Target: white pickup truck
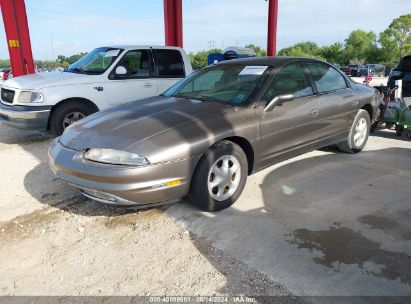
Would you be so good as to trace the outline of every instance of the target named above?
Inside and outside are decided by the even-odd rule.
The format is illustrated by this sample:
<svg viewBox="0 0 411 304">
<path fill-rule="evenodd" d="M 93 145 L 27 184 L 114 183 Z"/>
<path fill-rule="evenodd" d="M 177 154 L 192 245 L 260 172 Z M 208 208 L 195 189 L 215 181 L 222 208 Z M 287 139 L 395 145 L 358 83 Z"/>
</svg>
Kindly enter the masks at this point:
<svg viewBox="0 0 411 304">
<path fill-rule="evenodd" d="M 76 121 L 95 112 L 120 104 L 160 94 L 181 79 L 192 73 L 192 68 L 188 57 L 183 49 L 175 47 L 133 46 L 116 46 L 114 47 L 102 47 L 95 49 L 61 72 L 41 73 L 18 77 L 8 80 L 1 85 L 0 106 L 0 119 L 15 127 L 25 129 L 50 129 L 55 136 L 61 135 L 65 128 Z"/>
</svg>

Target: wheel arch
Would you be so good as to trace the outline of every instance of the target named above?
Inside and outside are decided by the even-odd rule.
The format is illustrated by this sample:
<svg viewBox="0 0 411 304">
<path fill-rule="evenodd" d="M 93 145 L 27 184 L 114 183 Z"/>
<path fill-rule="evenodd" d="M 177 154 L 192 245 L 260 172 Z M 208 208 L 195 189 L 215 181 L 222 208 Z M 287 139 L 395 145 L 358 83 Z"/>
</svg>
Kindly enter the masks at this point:
<svg viewBox="0 0 411 304">
<path fill-rule="evenodd" d="M 372 106 L 370 105 L 372 104 L 368 104 L 368 103 L 364 105 L 361 109 L 362 109 L 368 112 L 370 119 L 371 123 L 373 120 L 373 111 L 374 111 Z"/>
<path fill-rule="evenodd" d="M 73 97 L 71 98 L 67 98 L 62 100 L 52 107 L 51 110 L 48 120 L 47 127 L 47 129 L 50 129 L 50 120 L 55 110 L 63 105 L 74 101 L 78 101 L 83 102 L 95 110 L 96 112 L 100 110 L 99 109 L 97 105 L 95 103 L 88 99 L 80 97 Z"/>
<path fill-rule="evenodd" d="M 227 137 L 220 140 L 219 142 L 222 141 L 230 141 L 238 145 L 244 152 L 247 158 L 248 169 L 248 173 L 249 175 L 253 172 L 254 164 L 254 149 L 250 142 L 245 138 L 240 136 L 230 136 L 232 137 Z"/>
</svg>

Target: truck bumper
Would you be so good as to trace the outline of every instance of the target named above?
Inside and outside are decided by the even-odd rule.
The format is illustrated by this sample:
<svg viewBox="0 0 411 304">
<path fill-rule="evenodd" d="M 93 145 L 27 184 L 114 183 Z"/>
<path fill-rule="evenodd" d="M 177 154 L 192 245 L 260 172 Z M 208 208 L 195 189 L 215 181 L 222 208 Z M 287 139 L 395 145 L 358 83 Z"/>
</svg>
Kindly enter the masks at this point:
<svg viewBox="0 0 411 304">
<path fill-rule="evenodd" d="M 31 130 L 43 130 L 47 129 L 48 121 L 51 109 L 51 106 L 30 106 L 10 105 L 6 105 L 0 102 L 0 121 L 5 121 L 9 125 L 16 128 Z"/>
</svg>

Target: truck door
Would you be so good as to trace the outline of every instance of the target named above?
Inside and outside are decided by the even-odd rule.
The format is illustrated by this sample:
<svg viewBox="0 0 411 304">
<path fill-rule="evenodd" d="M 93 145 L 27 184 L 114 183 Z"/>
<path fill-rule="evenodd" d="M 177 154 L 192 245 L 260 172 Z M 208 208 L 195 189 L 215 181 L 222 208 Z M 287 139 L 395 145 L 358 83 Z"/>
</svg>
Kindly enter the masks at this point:
<svg viewBox="0 0 411 304">
<path fill-rule="evenodd" d="M 173 85 L 181 79 L 186 77 L 184 62 L 180 51 L 173 49 L 154 49 L 153 51 L 155 66 L 155 73 L 157 77 L 158 81 L 158 95 L 164 92 Z"/>
<path fill-rule="evenodd" d="M 157 80 L 154 74 L 153 61 L 152 54 L 150 49 L 134 49 L 127 52 L 116 65 L 109 74 L 107 82 L 105 86 L 108 103 L 112 106 L 149 97 L 157 95 L 158 91 Z"/>
</svg>

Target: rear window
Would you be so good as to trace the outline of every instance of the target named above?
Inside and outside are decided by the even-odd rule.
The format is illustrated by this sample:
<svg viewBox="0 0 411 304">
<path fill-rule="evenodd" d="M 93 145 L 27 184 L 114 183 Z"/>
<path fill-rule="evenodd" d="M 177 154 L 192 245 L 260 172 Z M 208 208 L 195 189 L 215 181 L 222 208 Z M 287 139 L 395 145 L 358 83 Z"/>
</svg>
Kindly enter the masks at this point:
<svg viewBox="0 0 411 304">
<path fill-rule="evenodd" d="M 332 67 L 318 62 L 314 62 L 306 64 L 315 82 L 317 89 L 319 93 L 323 93 L 338 90 L 347 88 L 347 85 L 343 76 L 336 70 Z"/>
<path fill-rule="evenodd" d="M 167 50 L 159 49 L 155 51 L 156 63 L 156 73 L 159 78 L 182 78 L 186 77 L 185 72 L 183 59 L 180 52 L 177 50 Z"/>
</svg>

